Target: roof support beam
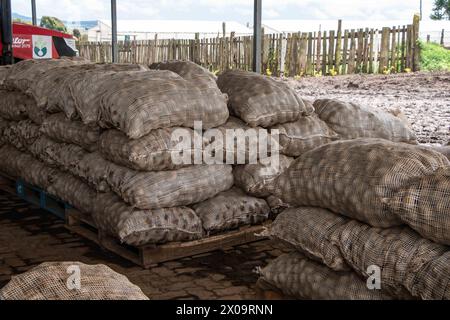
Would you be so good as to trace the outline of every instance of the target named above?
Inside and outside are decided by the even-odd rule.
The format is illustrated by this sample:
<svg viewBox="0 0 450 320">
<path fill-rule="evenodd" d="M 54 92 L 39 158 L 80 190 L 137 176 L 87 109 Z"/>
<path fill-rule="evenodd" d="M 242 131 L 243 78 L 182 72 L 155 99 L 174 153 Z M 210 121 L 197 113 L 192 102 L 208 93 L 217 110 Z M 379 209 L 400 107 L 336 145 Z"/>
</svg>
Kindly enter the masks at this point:
<svg viewBox="0 0 450 320">
<path fill-rule="evenodd" d="M 254 0 L 254 24 L 253 47 L 253 71 L 261 74 L 261 57 L 262 35 L 262 0 Z"/>
<path fill-rule="evenodd" d="M 35 26 L 37 26 L 37 21 L 36 6 L 36 2 L 35 0 L 31 0 L 32 16 L 32 24 Z"/>
<path fill-rule="evenodd" d="M 117 11 L 116 0 L 111 0 L 111 10 L 112 30 L 112 60 L 113 64 L 118 62 L 118 57 L 117 28 Z"/>
</svg>

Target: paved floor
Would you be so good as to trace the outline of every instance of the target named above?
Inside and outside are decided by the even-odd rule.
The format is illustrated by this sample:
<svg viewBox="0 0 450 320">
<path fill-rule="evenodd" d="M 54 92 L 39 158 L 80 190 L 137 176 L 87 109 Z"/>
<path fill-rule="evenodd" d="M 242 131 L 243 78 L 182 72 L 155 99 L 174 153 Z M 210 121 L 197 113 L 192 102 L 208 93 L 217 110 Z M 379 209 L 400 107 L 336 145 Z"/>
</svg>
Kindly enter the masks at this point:
<svg viewBox="0 0 450 320">
<path fill-rule="evenodd" d="M 10 279 L 12 275 L 19 274 L 43 262 L 54 261 L 78 261 L 89 264 L 106 264 L 116 271 L 127 276 L 131 282 L 137 285 L 152 299 L 249 299 L 256 298 L 255 284 L 258 278 L 254 271 L 256 267 L 265 265 L 284 251 L 276 248 L 270 241 L 263 241 L 241 246 L 226 252 L 218 251 L 213 253 L 161 264 L 157 267 L 145 270 L 113 254 L 104 251 L 95 244 L 76 235 L 72 234 L 64 228 L 63 222 L 52 215 L 33 207 L 13 196 L 0 191 L 0 287 L 4 286 Z"/>
</svg>

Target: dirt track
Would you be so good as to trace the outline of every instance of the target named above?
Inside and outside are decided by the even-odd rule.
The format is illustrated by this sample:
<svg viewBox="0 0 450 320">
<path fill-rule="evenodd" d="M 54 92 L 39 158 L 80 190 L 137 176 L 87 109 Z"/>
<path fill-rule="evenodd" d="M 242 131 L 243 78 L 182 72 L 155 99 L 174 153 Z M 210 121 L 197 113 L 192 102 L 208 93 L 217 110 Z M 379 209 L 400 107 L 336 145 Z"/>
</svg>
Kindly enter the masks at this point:
<svg viewBox="0 0 450 320">
<path fill-rule="evenodd" d="M 423 73 L 388 75 L 357 75 L 330 77 L 304 78 L 300 80 L 288 80 L 304 98 L 314 100 L 320 98 L 334 98 L 379 107 L 385 110 L 398 109 L 406 115 L 418 137 L 420 143 L 429 144 L 444 143 L 450 139 L 450 73 Z"/>
</svg>

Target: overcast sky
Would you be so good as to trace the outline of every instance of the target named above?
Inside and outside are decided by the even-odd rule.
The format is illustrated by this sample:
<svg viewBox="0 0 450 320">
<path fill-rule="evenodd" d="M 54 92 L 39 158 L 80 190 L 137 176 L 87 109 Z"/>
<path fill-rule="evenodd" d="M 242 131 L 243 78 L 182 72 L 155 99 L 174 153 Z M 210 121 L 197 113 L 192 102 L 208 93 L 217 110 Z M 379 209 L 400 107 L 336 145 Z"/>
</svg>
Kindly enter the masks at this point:
<svg viewBox="0 0 450 320">
<path fill-rule="evenodd" d="M 419 12 L 420 0 L 263 0 L 263 19 L 320 19 L 387 20 L 411 20 L 414 13 Z M 117 0 L 118 6 L 118 19 L 179 19 L 186 20 L 190 19 L 207 20 L 234 20 L 244 23 L 252 20 L 252 12 L 253 0 Z M 79 21 L 84 20 L 109 19 L 110 15 L 109 11 L 110 0 L 36 0 L 38 17 L 45 15 L 55 16 L 65 20 Z M 12 0 L 13 11 L 24 15 L 31 16 L 30 0 Z M 428 19 L 434 0 L 423 0 L 424 12 L 424 19 Z"/>
</svg>

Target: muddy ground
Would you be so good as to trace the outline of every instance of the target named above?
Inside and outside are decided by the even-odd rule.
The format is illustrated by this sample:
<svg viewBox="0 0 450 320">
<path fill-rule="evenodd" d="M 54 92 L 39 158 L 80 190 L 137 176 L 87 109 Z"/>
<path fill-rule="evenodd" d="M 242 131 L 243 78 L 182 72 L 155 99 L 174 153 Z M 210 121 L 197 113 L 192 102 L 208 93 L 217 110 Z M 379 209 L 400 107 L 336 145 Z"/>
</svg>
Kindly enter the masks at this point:
<svg viewBox="0 0 450 320">
<path fill-rule="evenodd" d="M 303 78 L 297 81 L 292 79 L 286 80 L 305 98 L 312 100 L 323 98 L 334 98 L 368 105 L 386 110 L 398 109 L 406 115 L 418 137 L 419 142 L 425 144 L 441 144 L 447 142 L 450 138 L 450 72 L 445 73 L 419 73 L 388 75 L 356 75 L 329 77 Z"/>
</svg>

